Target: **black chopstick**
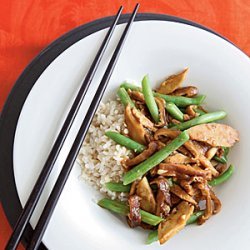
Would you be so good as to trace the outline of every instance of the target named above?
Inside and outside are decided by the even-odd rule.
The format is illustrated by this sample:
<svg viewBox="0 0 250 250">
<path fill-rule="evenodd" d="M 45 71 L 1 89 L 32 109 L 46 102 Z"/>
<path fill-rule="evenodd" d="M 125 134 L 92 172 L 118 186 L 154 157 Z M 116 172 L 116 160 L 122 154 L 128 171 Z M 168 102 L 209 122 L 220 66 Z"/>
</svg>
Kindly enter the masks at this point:
<svg viewBox="0 0 250 250">
<path fill-rule="evenodd" d="M 37 224 L 32 238 L 27 250 L 36 250 L 40 244 L 45 231 L 52 215 L 59 198 L 73 166 L 82 144 L 84 140 L 95 113 L 101 100 L 113 71 L 116 64 L 122 48 L 126 39 L 139 7 L 139 4 L 137 4 L 121 37 L 105 72 L 87 113 L 78 133 L 69 153 L 61 171 L 53 189 L 46 204 Z"/>
<path fill-rule="evenodd" d="M 20 216 L 19 217 L 12 234 L 6 246 L 6 249 L 16 249 L 24 231 L 29 221 L 36 206 L 41 195 L 48 178 L 53 168 L 55 162 L 58 156 L 69 131 L 83 100 L 97 69 L 105 51 L 110 40 L 114 30 L 120 17 L 123 7 L 121 6 L 118 11 L 116 16 L 101 45 L 95 57 L 75 99 L 72 106 L 62 127 L 47 159 L 37 180 Z"/>
</svg>

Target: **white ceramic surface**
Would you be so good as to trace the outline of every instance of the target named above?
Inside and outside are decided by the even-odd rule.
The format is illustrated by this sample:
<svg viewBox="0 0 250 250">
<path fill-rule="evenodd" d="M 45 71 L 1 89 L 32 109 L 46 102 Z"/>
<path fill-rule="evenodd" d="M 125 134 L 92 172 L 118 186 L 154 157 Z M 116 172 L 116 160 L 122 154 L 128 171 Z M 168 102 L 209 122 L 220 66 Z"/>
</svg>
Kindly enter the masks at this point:
<svg viewBox="0 0 250 250">
<path fill-rule="evenodd" d="M 236 172 L 231 180 L 217 189 L 217 193 L 223 204 L 222 211 L 202 226 L 189 226 L 160 248 L 162 249 L 191 250 L 233 250 L 238 249 L 245 250 L 250 249 L 249 239 L 250 231 L 250 218 L 249 214 L 250 202 L 249 196 L 250 188 L 249 184 L 250 172 L 248 157 L 250 136 L 249 121 L 250 73 L 250 59 L 234 46 L 222 39 L 206 31 L 184 24 L 162 21 L 141 21 L 135 23 L 121 55 L 107 90 L 105 98 L 113 96 L 118 85 L 125 79 L 135 79 L 139 81 L 148 72 L 154 85 L 159 84 L 165 77 L 186 67 L 191 68 L 185 83 L 199 86 L 200 92 L 207 95 L 206 104 L 210 110 L 226 110 L 229 115 L 225 121 L 240 131 L 241 141 L 231 152 L 230 161 L 236 165 Z M 16 131 L 14 147 L 14 168 L 16 184 L 21 203 L 24 204 L 43 164 L 80 84 L 105 34 L 106 30 L 102 30 L 83 39 L 73 45 L 52 62 L 39 78 L 30 93 L 21 112 Z M 132 230 L 118 217 L 96 205 L 99 195 L 87 184 L 78 178 L 80 174 L 80 167 L 75 165 L 43 239 L 49 249 L 57 250 L 98 249 L 160 249 L 157 243 L 147 247 L 144 243 L 148 233 L 138 229 Z M 113 49 L 125 25 L 119 25 L 101 66 L 81 109 L 68 139 L 57 162 L 51 177 L 31 223 L 34 226 L 51 188 L 70 147 L 72 140 L 78 128 L 87 108 Z"/>
</svg>

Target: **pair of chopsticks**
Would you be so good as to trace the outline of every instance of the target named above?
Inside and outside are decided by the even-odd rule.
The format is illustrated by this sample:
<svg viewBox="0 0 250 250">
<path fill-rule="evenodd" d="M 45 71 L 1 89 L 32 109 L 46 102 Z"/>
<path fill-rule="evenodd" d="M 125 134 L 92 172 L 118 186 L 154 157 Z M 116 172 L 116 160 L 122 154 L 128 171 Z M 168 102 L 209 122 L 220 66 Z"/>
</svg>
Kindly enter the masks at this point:
<svg viewBox="0 0 250 250">
<path fill-rule="evenodd" d="M 49 155 L 25 205 L 23 210 L 15 226 L 12 234 L 7 244 L 5 249 L 9 250 L 16 249 L 27 226 L 44 188 L 45 185 L 70 129 L 87 91 L 90 85 L 114 31 L 120 17 L 123 7 L 121 6 L 99 49 L 95 58 L 84 80 L 72 106 Z M 106 88 L 114 69 L 121 51 L 137 12 L 139 5 L 137 3 L 134 9 L 109 63 L 84 119 L 64 164 L 45 206 L 33 233 L 32 238 L 27 249 L 29 250 L 38 249 L 44 234 L 54 210 L 70 173 L 80 149 L 99 104 L 102 98 Z"/>
</svg>

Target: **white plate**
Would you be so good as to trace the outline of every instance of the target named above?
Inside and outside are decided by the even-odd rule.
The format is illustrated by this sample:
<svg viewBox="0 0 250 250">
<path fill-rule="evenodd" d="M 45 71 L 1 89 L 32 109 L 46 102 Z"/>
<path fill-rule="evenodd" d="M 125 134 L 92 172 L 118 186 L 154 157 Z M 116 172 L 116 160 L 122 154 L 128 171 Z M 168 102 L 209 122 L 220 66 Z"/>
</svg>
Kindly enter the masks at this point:
<svg viewBox="0 0 250 250">
<path fill-rule="evenodd" d="M 241 51 L 231 44 L 215 35 L 206 31 L 185 24 L 162 21 L 141 21 L 135 23 L 130 34 L 109 84 L 105 98 L 113 96 L 118 85 L 124 80 L 129 78 L 140 81 L 147 72 L 155 86 L 161 82 L 165 77 L 186 67 L 191 68 L 185 83 L 198 86 L 200 92 L 207 95 L 206 103 L 209 110 L 226 110 L 229 114 L 225 122 L 238 129 L 241 135 L 241 142 L 232 150 L 229 161 L 235 164 L 236 171 L 232 179 L 217 189 L 217 193 L 223 204 L 222 211 L 202 226 L 188 226 L 164 245 L 162 249 L 195 250 L 222 250 L 249 249 L 250 221 L 249 211 L 250 203 L 248 196 L 250 189 L 249 183 L 250 171 L 248 162 L 250 133 L 248 112 L 249 106 L 248 100 L 250 92 L 250 60 Z M 106 32 L 106 29 L 88 36 L 71 46 L 53 61 L 41 75 L 32 89 L 25 102 L 17 125 L 14 144 L 14 172 L 17 189 L 22 205 L 26 202 L 29 193 L 35 181 L 81 82 Z M 118 217 L 96 205 L 98 194 L 90 186 L 79 179 L 80 171 L 79 165 L 75 165 L 45 234 L 43 241 L 48 248 L 53 250 L 84 249 L 154 249 L 159 248 L 158 242 L 148 247 L 144 243 L 148 233 L 138 229 L 132 230 Z M 119 25 L 101 66 L 87 95 L 68 139 L 57 162 L 42 199 L 31 221 L 32 226 L 34 226 L 51 188 L 70 147 L 73 138 L 80 124 L 110 56 L 125 26 Z"/>
</svg>

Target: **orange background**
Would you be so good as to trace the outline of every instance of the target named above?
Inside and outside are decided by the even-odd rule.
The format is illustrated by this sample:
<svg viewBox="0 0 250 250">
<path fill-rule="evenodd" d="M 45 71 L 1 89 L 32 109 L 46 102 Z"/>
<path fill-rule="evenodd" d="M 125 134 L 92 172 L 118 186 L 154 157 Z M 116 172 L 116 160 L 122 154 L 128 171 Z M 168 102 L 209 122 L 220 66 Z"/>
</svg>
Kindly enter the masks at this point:
<svg viewBox="0 0 250 250">
<path fill-rule="evenodd" d="M 123 5 L 125 8 L 124 12 L 130 12 L 133 8 L 136 2 L 141 2 L 140 12 L 151 12 L 168 14 L 177 16 L 197 22 L 214 30 L 229 39 L 246 53 L 250 56 L 250 36 L 249 32 L 250 16 L 250 0 L 142 0 L 138 1 L 130 0 L 27 0 L 0 0 L 0 110 L 1 110 L 8 94 L 18 77 L 28 63 L 44 48 L 56 38 L 71 29 L 85 23 L 104 16 L 113 15 L 117 12 L 119 6 Z M 3 249 L 10 234 L 11 230 L 0 204 L 0 250 Z"/>
</svg>

